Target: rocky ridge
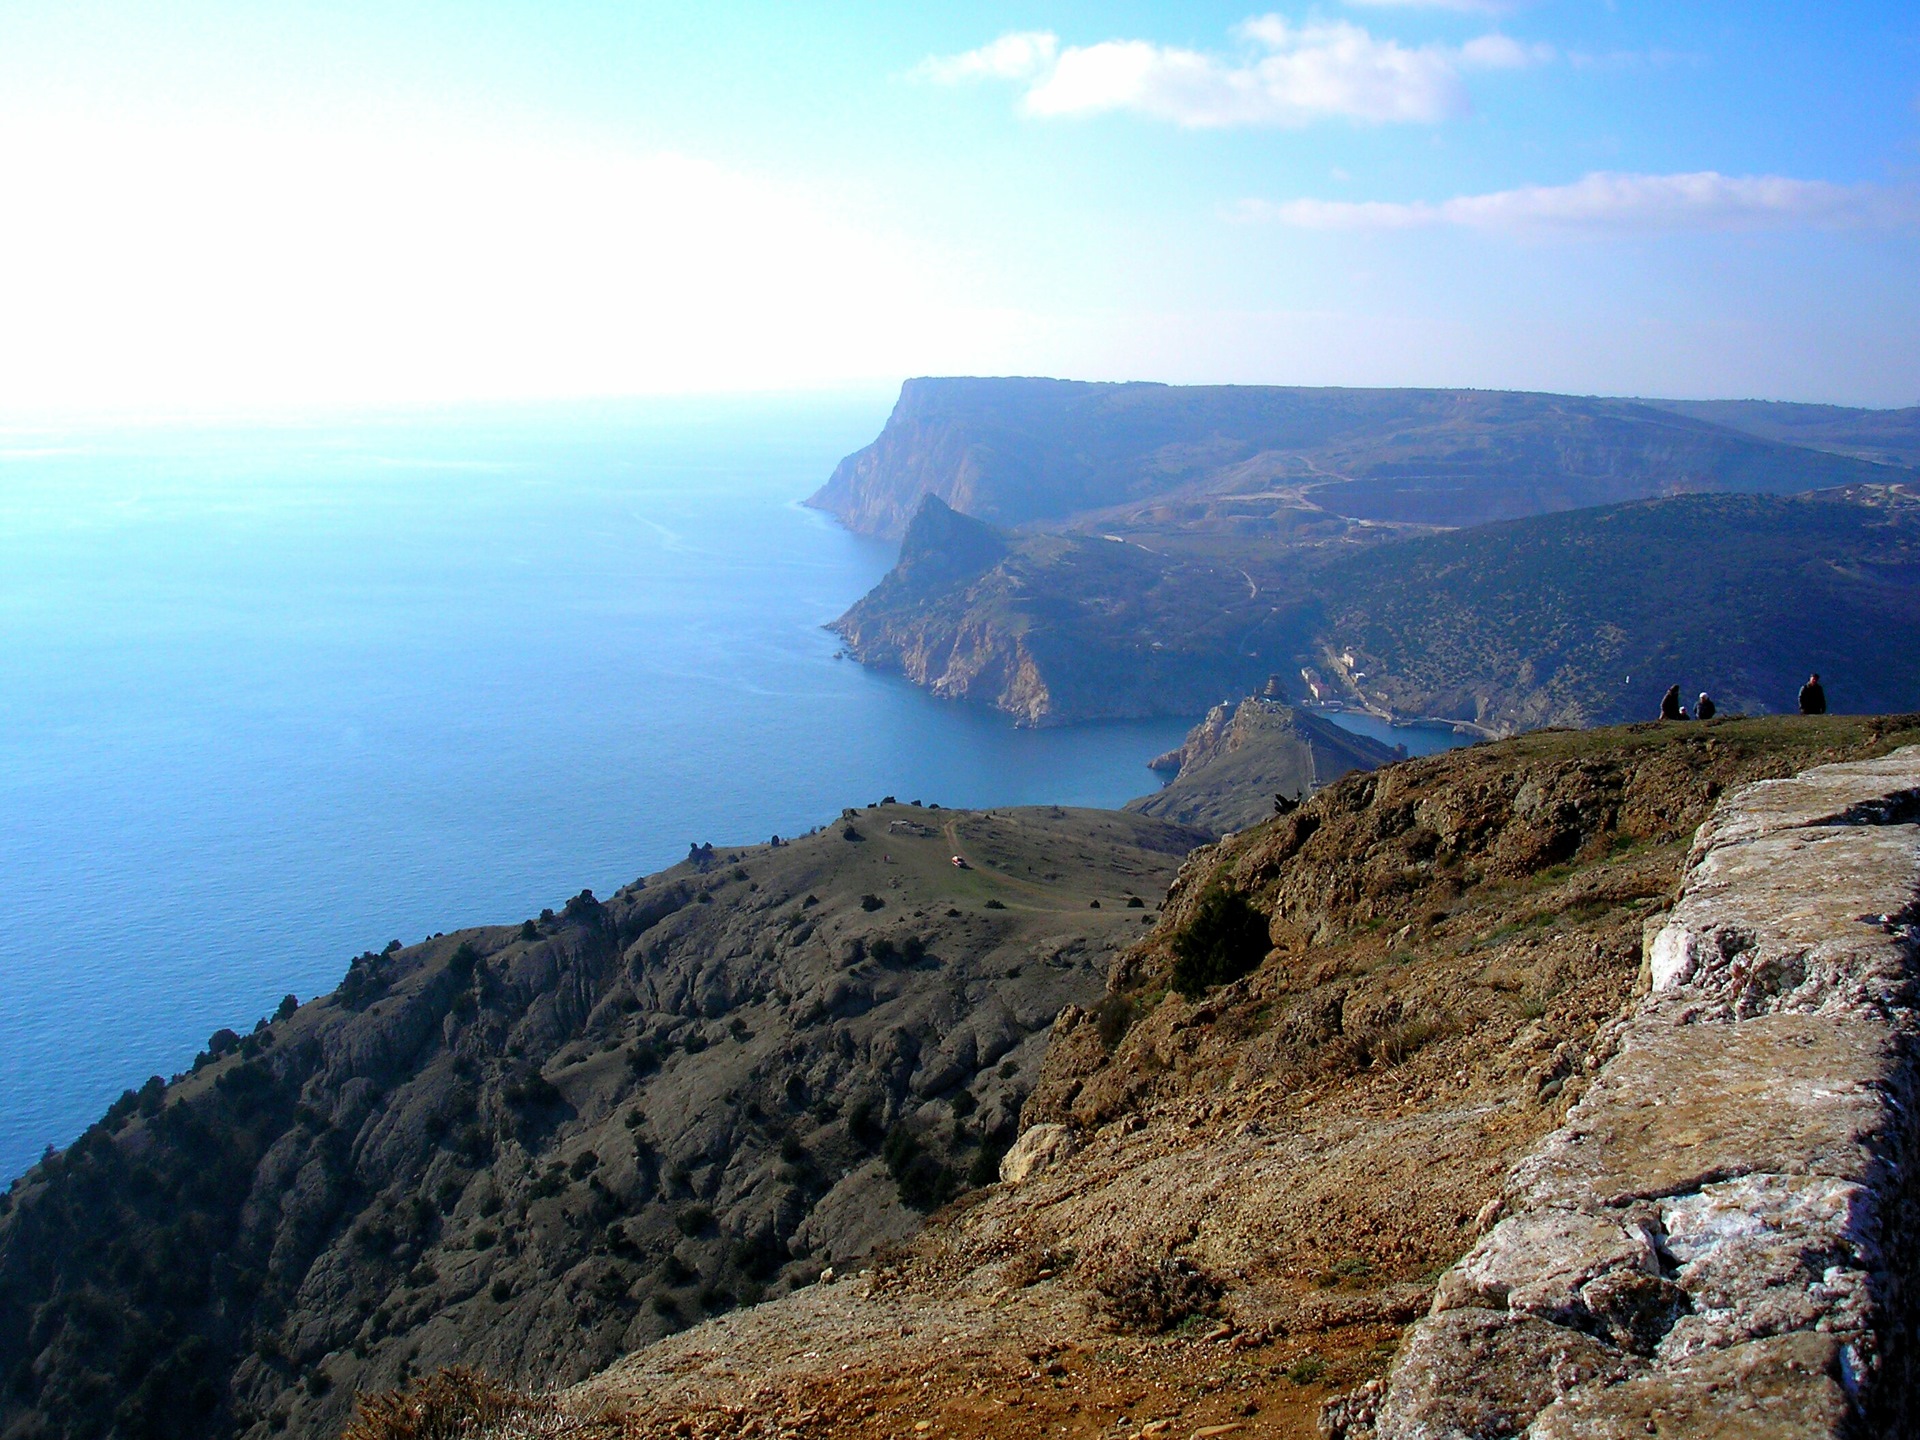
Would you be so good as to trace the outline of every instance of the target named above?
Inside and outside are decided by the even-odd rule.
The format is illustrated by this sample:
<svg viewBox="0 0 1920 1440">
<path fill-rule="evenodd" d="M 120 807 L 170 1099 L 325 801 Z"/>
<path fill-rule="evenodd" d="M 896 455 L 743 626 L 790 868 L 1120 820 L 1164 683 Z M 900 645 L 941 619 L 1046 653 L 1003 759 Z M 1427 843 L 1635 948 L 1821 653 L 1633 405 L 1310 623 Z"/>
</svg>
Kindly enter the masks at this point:
<svg viewBox="0 0 1920 1440">
<path fill-rule="evenodd" d="M 1385 1384 L 1329 1407 L 1330 1433 L 1404 1440 L 1525 1435 L 1541 1440 L 1662 1433 L 1791 1436 L 1913 1432 L 1920 1200 L 1909 1177 L 1920 1158 L 1914 1042 L 1920 1035 L 1920 745 L 1880 759 L 1831 765 L 1748 787 L 1722 801 L 1693 844 L 1678 902 L 1653 936 L 1645 969 L 1646 997 L 1598 1039 L 1592 1053 L 1605 1057 L 1588 1092 L 1508 1176 L 1496 1205 L 1505 1216 L 1440 1280 L 1431 1315 L 1415 1326 Z"/>
<path fill-rule="evenodd" d="M 1455 526 L 1697 490 L 1785 493 L 1889 478 L 1885 468 L 1853 457 L 1805 448 L 1637 401 L 1498 391 L 1104 384 L 1033 378 L 908 379 L 879 438 L 845 460 L 808 503 L 832 513 L 855 532 L 900 537 L 926 494 L 997 526 L 1073 523 L 1098 529 L 1253 527 L 1269 534 L 1331 517 L 1367 525 Z"/>
</svg>

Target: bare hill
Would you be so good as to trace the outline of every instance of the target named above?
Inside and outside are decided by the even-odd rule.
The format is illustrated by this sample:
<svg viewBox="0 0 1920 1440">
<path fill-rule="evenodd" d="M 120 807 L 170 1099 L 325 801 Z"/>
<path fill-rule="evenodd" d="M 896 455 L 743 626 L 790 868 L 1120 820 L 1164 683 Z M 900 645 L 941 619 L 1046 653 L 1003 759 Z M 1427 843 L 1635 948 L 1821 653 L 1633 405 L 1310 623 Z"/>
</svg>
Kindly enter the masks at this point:
<svg viewBox="0 0 1920 1440">
<path fill-rule="evenodd" d="M 1687 401 L 1657 400 L 1642 403 L 1775 441 L 1846 455 L 1880 464 L 1920 467 L 1920 406 L 1881 410 L 1806 403 L 1744 400 Z"/>
</svg>

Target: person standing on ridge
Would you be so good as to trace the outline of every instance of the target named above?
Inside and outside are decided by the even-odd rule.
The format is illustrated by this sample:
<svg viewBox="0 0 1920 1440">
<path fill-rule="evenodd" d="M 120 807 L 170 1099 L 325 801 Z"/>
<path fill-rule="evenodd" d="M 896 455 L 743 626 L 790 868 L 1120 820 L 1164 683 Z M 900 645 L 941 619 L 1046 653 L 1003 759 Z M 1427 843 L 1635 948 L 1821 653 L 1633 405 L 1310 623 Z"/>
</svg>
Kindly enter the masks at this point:
<svg viewBox="0 0 1920 1440">
<path fill-rule="evenodd" d="M 1673 684 L 1662 698 L 1659 718 L 1664 721 L 1687 719 L 1680 700 L 1680 688 L 1678 684 Z"/>
<path fill-rule="evenodd" d="M 1824 690 L 1817 672 L 1811 675 L 1809 679 L 1801 688 L 1798 695 L 1799 710 L 1802 715 L 1824 715 L 1827 711 L 1827 702 Z"/>
<path fill-rule="evenodd" d="M 1695 712 L 1696 718 L 1701 721 L 1711 720 L 1717 712 L 1717 707 L 1707 692 L 1701 692 L 1698 697 Z"/>
</svg>

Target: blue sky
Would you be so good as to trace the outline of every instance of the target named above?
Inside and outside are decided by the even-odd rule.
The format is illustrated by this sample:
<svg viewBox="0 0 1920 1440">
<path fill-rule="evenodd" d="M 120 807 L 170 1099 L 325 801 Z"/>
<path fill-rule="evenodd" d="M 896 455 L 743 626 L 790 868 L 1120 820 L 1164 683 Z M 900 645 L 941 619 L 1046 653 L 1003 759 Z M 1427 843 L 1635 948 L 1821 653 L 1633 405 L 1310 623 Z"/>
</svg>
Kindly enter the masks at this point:
<svg viewBox="0 0 1920 1440">
<path fill-rule="evenodd" d="M 276 405 L 889 385 L 908 373 L 1015 373 L 1249 383 L 1450 384 L 1899 404 L 1920 403 L 1920 6 L 1553 3 L 1043 4 L 914 7 L 868 4 L 242 4 L 83 2 L 0 7 L 0 408 L 19 411 L 216 410 Z"/>
</svg>

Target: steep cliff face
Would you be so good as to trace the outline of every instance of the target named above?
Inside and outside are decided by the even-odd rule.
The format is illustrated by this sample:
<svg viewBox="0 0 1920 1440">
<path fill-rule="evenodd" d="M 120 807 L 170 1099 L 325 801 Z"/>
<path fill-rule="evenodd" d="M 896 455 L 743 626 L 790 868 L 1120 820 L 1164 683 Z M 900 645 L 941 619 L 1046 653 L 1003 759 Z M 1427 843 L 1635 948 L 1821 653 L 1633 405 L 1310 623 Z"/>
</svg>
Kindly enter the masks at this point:
<svg viewBox="0 0 1920 1440">
<path fill-rule="evenodd" d="M 1033 726 L 1093 719 L 1196 713 L 1246 685 L 1275 654 L 1292 653 L 1296 612 L 1264 604 L 1253 614 L 1244 607 L 1253 583 L 1237 568 L 1187 561 L 1115 539 L 1011 534 L 955 511 L 936 496 L 927 495 L 906 531 L 898 566 L 832 626 L 861 662 L 896 672 L 946 698 L 988 705 Z"/>
<path fill-rule="evenodd" d="M 1920 494 L 1910 485 L 1877 485 L 1804 496 L 1690 495 L 1364 545 L 1293 547 L 1228 532 L 1206 541 L 999 532 L 995 542 L 954 538 L 968 523 L 929 496 L 924 513 L 941 521 L 909 533 L 902 566 L 835 624 L 855 655 L 953 697 L 998 706 L 1028 723 L 1194 712 L 1311 665 L 1352 699 L 1403 718 L 1446 718 L 1499 735 L 1548 724 L 1587 725 L 1654 715 L 1669 683 L 1712 693 L 1725 712 L 1787 709 L 1807 672 L 1820 671 L 1843 709 L 1894 710 L 1920 701 Z M 939 569 L 928 557 L 949 544 L 968 558 Z"/>
<path fill-rule="evenodd" d="M 584 894 L 539 922 L 461 932 L 356 962 L 340 989 L 242 1037 L 223 1032 L 190 1075 L 131 1094 L 76 1144 L 31 1171 L 0 1203 L 0 1430 L 6 1437 L 336 1435 L 356 1393 L 459 1361 L 526 1385 L 563 1383 L 699 1318 L 806 1282 L 822 1267 L 910 1235 L 925 1211 L 993 1171 L 1059 1008 L 1099 993 L 1107 952 L 1143 928 L 1127 894 L 1157 895 L 1199 834 L 1141 817 L 1057 810 L 971 814 L 887 803 L 788 844 L 703 852 L 602 902 Z"/>
<path fill-rule="evenodd" d="M 1363 520 L 1452 526 L 1701 489 L 1783 493 L 1885 478 L 1877 466 L 1846 456 L 1815 452 L 1631 401 L 1501 392 L 1092 384 L 1043 379 L 924 378 L 906 381 L 893 414 L 874 444 L 846 459 L 811 501 L 860 533 L 898 537 L 928 493 L 978 518 L 1006 527 L 1112 511 L 1178 497 L 1189 502 L 1288 490 L 1298 513 L 1328 512 Z"/>
</svg>

